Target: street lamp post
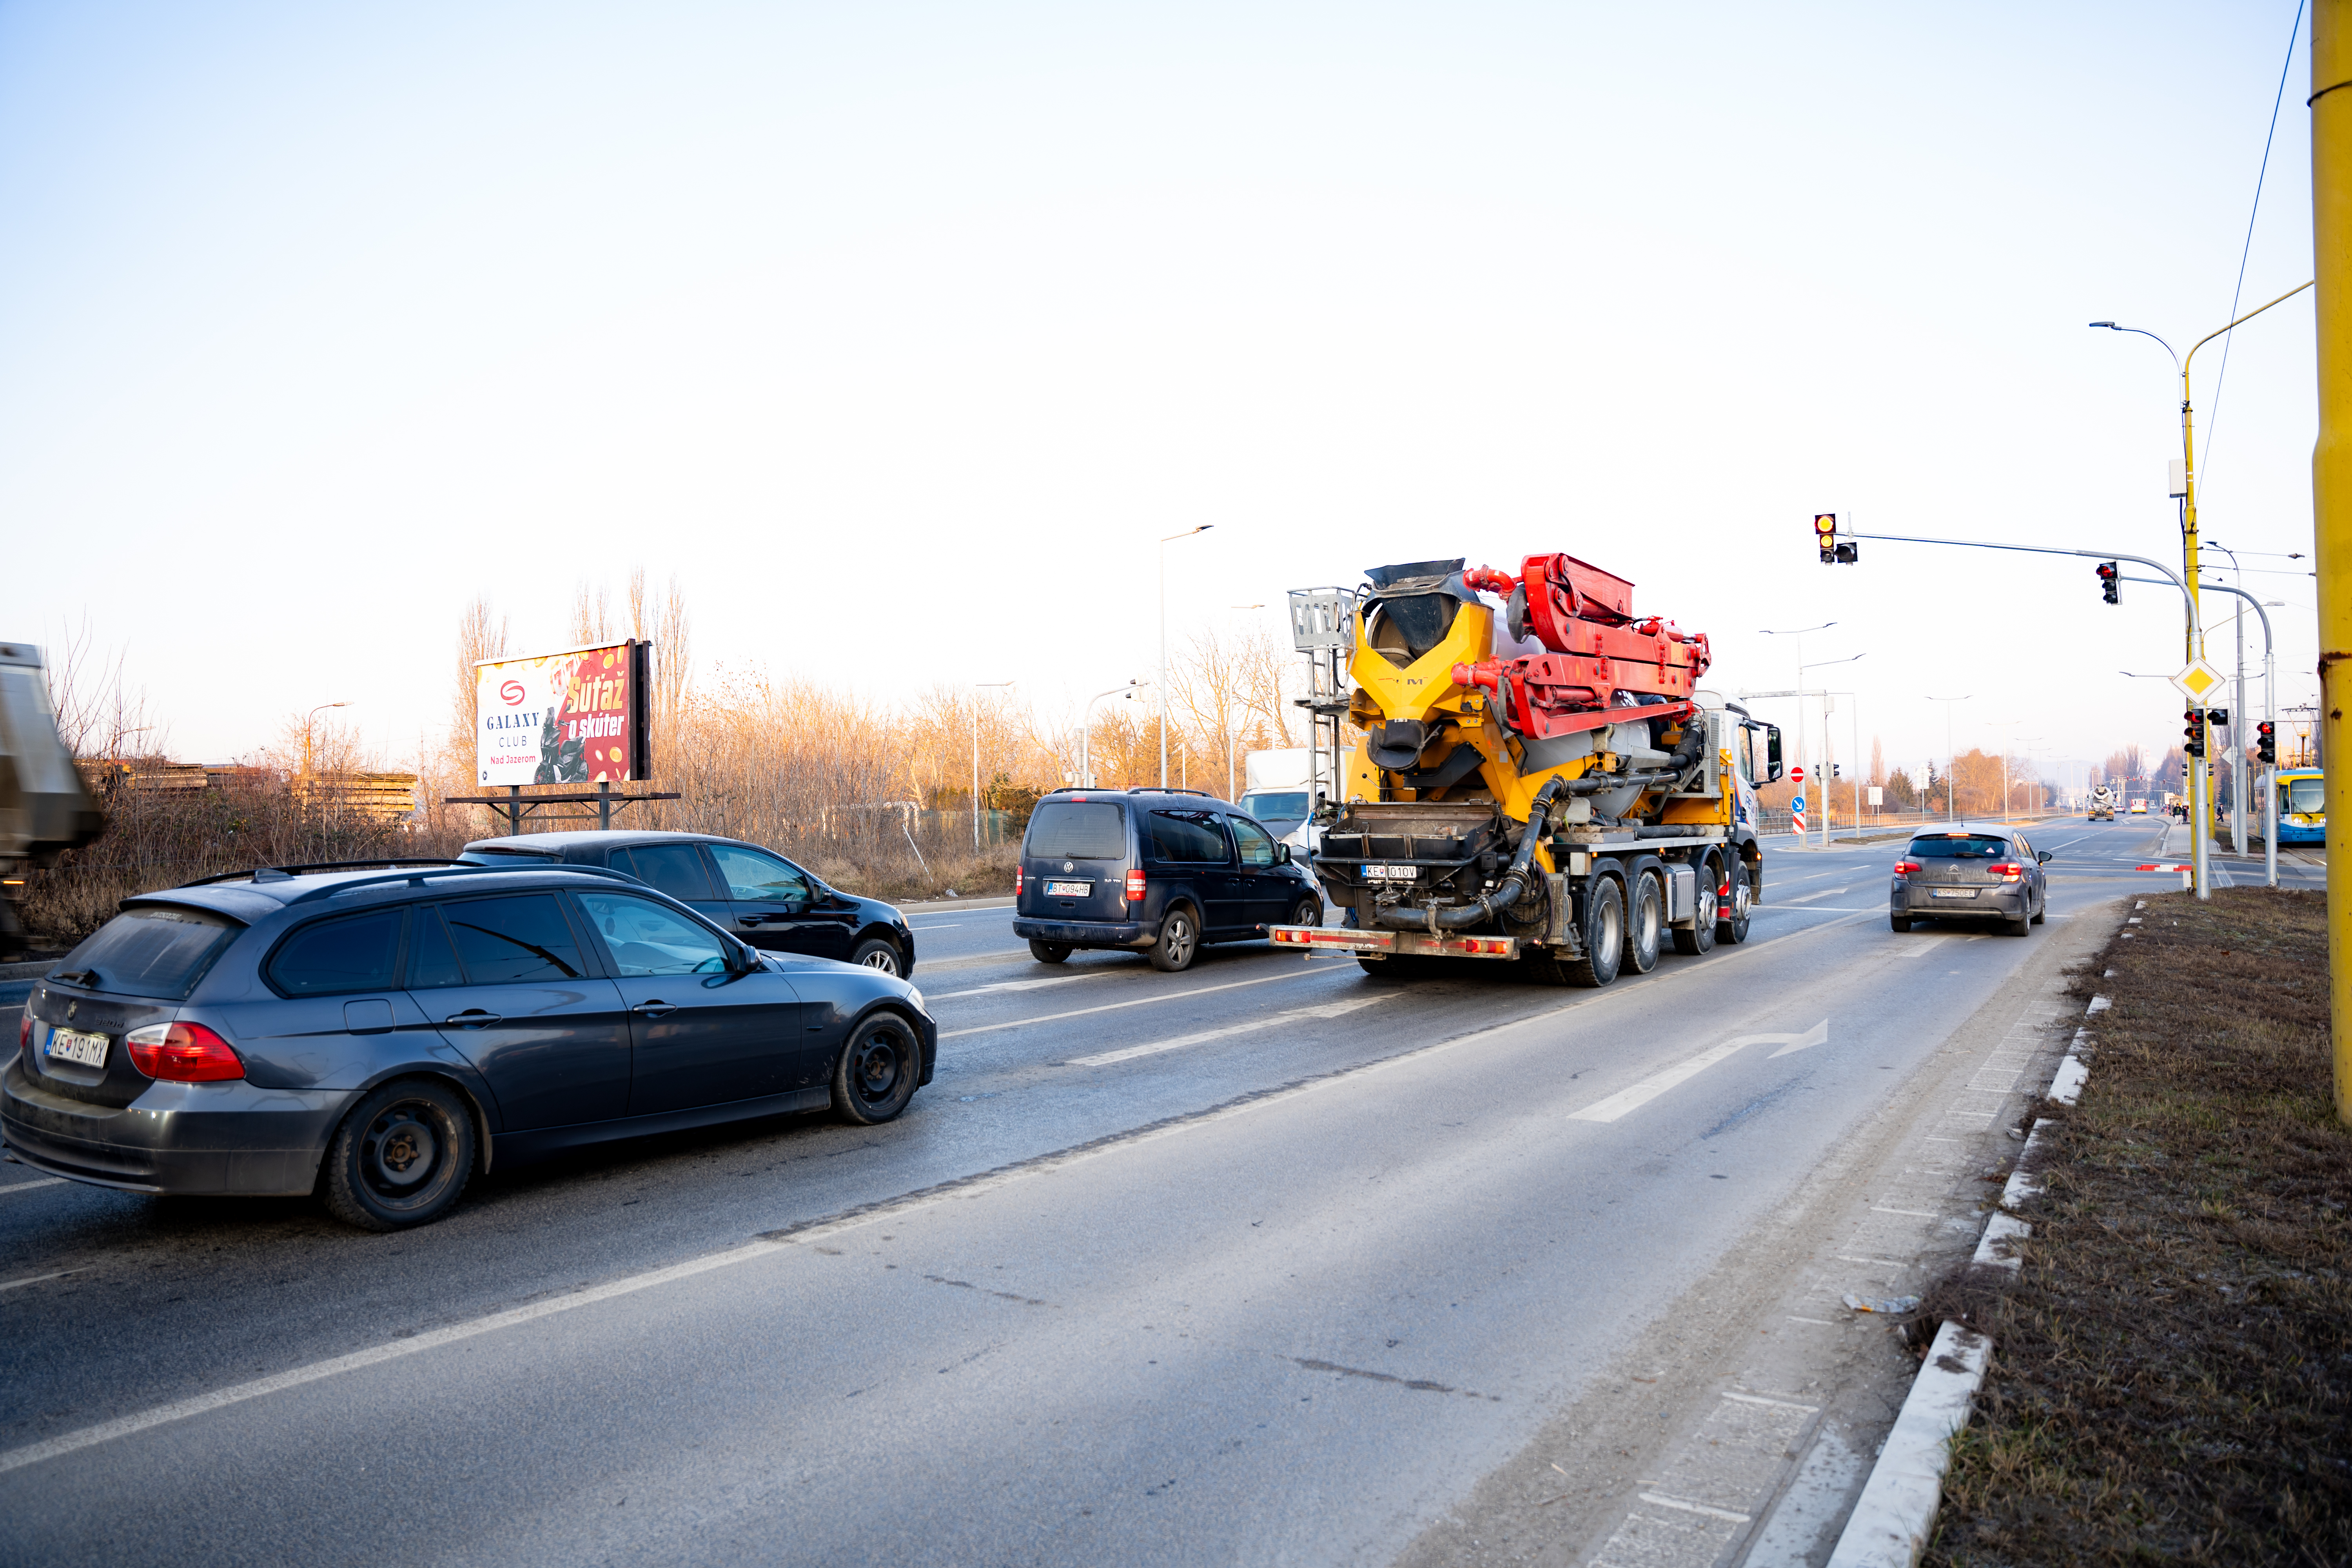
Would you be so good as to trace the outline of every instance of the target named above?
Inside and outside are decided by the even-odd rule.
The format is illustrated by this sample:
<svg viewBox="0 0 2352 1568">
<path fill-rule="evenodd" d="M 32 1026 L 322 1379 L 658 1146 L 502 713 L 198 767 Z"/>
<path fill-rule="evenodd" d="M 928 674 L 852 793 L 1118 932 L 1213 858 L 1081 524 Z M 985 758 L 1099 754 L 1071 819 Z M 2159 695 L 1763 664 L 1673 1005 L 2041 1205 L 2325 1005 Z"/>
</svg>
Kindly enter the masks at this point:
<svg viewBox="0 0 2352 1568">
<path fill-rule="evenodd" d="M 302 774 L 306 786 L 312 773 L 312 755 L 311 725 L 317 712 L 352 705 L 347 700 L 320 704 L 306 714 L 304 731 Z"/>
<path fill-rule="evenodd" d="M 2246 854 L 2246 772 L 2242 737 L 2246 729 L 2245 652 L 2243 632 L 2244 599 L 2242 569 L 2234 551 L 2215 542 L 2207 542 L 2207 547 L 2229 556 L 2241 602 L 2233 608 L 2234 667 L 2234 699 L 2228 730 L 2231 737 L 2230 763 L 2232 791 L 2231 822 L 2233 852 L 2242 858 Z"/>
<path fill-rule="evenodd" d="M 1828 847 L 1830 831 L 1829 824 L 1831 795 L 1828 779 L 1815 780 L 1820 791 L 1822 823 L 1820 843 L 1824 849 Z M 1810 665 L 1800 662 L 1798 684 L 1801 724 L 1804 671 L 1811 668 L 1821 668 L 1854 661 L 1866 656 L 1866 651 L 1838 659 L 1817 661 Z M 1829 726 L 1829 705 L 1831 694 L 1825 691 L 1823 695 L 1822 721 L 1824 725 L 1824 767 L 1829 765 L 1826 760 L 1830 747 Z"/>
<path fill-rule="evenodd" d="M 973 847 L 976 854 L 981 849 L 981 805 L 978 720 L 979 703 L 975 698 L 971 710 Z M 975 683 L 975 689 L 1001 689 L 1009 688 L 1018 683 L 1009 681 Z"/>
<path fill-rule="evenodd" d="M 1947 703 L 1948 736 L 1948 766 L 1947 773 L 1948 824 L 1957 826 L 1957 811 L 1956 755 L 1953 750 L 1952 704 L 1972 699 L 1972 693 L 1955 697 L 1927 697 L 1928 700 Z"/>
<path fill-rule="evenodd" d="M 1159 543 L 1159 656 L 1157 686 L 1160 736 L 1159 784 L 1164 790 L 1167 786 L 1168 766 L 1166 677 L 1166 597 L 1165 543 L 1208 531 L 1215 525 L 1201 525 L 1161 538 Z"/>
<path fill-rule="evenodd" d="M 1080 787 L 1090 790 L 1095 788 L 1091 768 L 1090 754 L 1091 724 L 1095 706 L 1106 699 L 1117 696 L 1131 700 L 1135 692 L 1147 683 L 1132 680 L 1122 686 L 1108 689 L 1089 699 L 1082 716 Z"/>
<path fill-rule="evenodd" d="M 1795 766 L 1801 768 L 1806 765 L 1803 702 L 1803 682 L 1802 639 L 1805 635 L 1832 626 L 1838 623 L 1834 621 L 1803 628 L 1783 629 L 1759 628 L 1759 635 L 1790 637 L 1796 639 L 1795 645 L 1798 666 L 1798 676 L 1796 683 L 1797 721 L 1795 726 L 1796 751 Z"/>
<path fill-rule="evenodd" d="M 2190 376 L 2194 353 L 2202 346 L 2263 312 L 2314 286 L 2307 281 L 2200 339 L 2184 356 L 2174 353 L 2165 339 L 2143 329 L 2124 327 L 2112 321 L 2091 322 L 2090 326 L 2147 336 L 2160 344 L 2175 361 L 2181 382 L 2180 405 L 2182 452 L 2175 493 L 2181 501 L 2180 523 L 2190 623 L 2186 634 L 2188 665 L 2204 658 L 2201 612 L 2197 596 L 2200 582 L 2200 552 L 2195 490 L 2196 465 Z M 2189 758 L 2189 802 L 2194 889 L 2200 901 L 2210 898 L 2210 758 Z M 2202 706 L 2192 693 L 2190 702 Z M 2210 729 L 2200 722 L 2200 731 Z"/>
</svg>

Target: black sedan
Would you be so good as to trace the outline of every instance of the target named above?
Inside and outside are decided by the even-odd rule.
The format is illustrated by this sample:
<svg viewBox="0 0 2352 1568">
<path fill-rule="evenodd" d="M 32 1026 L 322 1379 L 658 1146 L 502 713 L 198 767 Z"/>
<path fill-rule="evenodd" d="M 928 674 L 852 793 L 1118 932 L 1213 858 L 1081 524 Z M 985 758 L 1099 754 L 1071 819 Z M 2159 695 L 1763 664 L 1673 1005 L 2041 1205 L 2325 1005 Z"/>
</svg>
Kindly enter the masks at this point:
<svg viewBox="0 0 2352 1568">
<path fill-rule="evenodd" d="M 753 843 L 683 831 L 554 831 L 480 840 L 467 845 L 459 858 L 486 865 L 543 862 L 621 869 L 665 893 L 761 949 L 852 963 L 903 976 L 912 973 L 915 960 L 913 935 L 899 910 L 888 903 L 840 891 L 783 857 Z"/>
<path fill-rule="evenodd" d="M 136 898 L 31 991 L 16 1051 L 0 1072 L 0 1133 L 10 1159 L 74 1181 L 154 1194 L 320 1194 L 337 1217 L 375 1231 L 422 1224 L 447 1212 L 475 1173 L 583 1144 L 823 1107 L 856 1124 L 891 1121 L 932 1076 L 938 1032 L 914 986 L 877 969 L 760 952 L 677 901 L 613 870 L 449 865 L 308 873 L 269 869 Z"/>
</svg>

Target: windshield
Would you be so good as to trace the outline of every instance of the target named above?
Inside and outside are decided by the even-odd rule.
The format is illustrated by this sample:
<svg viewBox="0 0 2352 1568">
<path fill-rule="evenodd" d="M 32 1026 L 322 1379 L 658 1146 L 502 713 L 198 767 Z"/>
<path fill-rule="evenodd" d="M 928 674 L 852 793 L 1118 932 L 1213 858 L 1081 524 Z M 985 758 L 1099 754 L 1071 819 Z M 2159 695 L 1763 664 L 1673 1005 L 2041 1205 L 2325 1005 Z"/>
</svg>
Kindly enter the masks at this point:
<svg viewBox="0 0 2352 1568">
<path fill-rule="evenodd" d="M 1308 793 L 1304 790 L 1294 791 L 1261 792 L 1244 795 L 1238 805 L 1244 813 L 1261 821 L 1298 819 L 1307 816 L 1309 809 Z"/>
<path fill-rule="evenodd" d="M 2324 790 L 2325 781 L 2318 776 L 2287 780 L 2282 787 L 2284 810 L 2295 814 L 2316 815 L 2325 812 Z"/>
<path fill-rule="evenodd" d="M 1036 807 L 1027 831 L 1024 853 L 1039 858 L 1125 859 L 1126 845 L 1122 807 L 1117 803 L 1085 803 L 1048 801 Z"/>
<path fill-rule="evenodd" d="M 144 906 L 124 911 L 76 948 L 54 971 L 58 978 L 93 990 L 142 997 L 184 1000 L 215 954 L 239 928 L 225 916 L 181 906 Z"/>
<path fill-rule="evenodd" d="M 1918 858 L 2001 858 L 2012 851 L 2007 840 L 1989 836 L 1961 835 L 1916 838 L 1911 844 L 1908 851 L 1911 857 Z"/>
</svg>

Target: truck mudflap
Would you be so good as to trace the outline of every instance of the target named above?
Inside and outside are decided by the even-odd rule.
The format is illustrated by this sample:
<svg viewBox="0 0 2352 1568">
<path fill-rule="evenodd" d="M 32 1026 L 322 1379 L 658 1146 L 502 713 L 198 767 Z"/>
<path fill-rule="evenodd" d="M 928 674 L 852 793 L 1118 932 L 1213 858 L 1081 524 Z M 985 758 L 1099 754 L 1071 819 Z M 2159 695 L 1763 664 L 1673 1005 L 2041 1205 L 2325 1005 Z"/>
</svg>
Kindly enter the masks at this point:
<svg viewBox="0 0 2352 1568">
<path fill-rule="evenodd" d="M 1276 946 L 1340 952 L 1374 959 L 1395 955 L 1464 957 L 1510 960 L 1519 956 L 1519 942 L 1511 937 L 1431 935 L 1414 932 L 1323 927 L 1268 926 L 1265 931 Z"/>
</svg>

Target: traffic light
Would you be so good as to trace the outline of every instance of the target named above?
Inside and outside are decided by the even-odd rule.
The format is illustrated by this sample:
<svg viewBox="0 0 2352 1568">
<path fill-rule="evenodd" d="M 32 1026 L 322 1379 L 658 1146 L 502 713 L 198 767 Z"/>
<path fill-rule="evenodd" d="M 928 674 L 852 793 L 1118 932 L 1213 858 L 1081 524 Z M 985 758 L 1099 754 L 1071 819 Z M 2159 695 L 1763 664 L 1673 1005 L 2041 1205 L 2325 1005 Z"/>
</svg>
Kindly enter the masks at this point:
<svg viewBox="0 0 2352 1568">
<path fill-rule="evenodd" d="M 2274 724 L 2268 721 L 2257 723 L 2257 755 L 2260 763 L 2267 766 L 2275 765 L 2277 760 Z"/>
<path fill-rule="evenodd" d="M 1834 514 L 1815 514 L 1814 521 L 1821 563 L 1855 563 L 1858 560 L 1857 546 L 1852 542 L 1839 543 L 1836 538 L 1836 519 Z"/>
<path fill-rule="evenodd" d="M 2225 728 L 2230 724 L 2230 710 L 2218 708 L 2208 710 L 2206 717 L 2210 725 Z"/>
<path fill-rule="evenodd" d="M 2102 585 L 2104 602 L 2109 605 L 2116 605 L 2119 603 L 2120 576 L 2118 564 L 2116 561 L 2098 563 L 2095 570 Z"/>
<path fill-rule="evenodd" d="M 1832 775 L 1833 781 L 1842 778 L 1842 765 L 1832 763 Z"/>
<path fill-rule="evenodd" d="M 2186 758 L 2201 758 L 2204 754 L 2204 712 L 2191 707 L 2184 711 L 2185 730 L 2184 754 Z"/>
</svg>

